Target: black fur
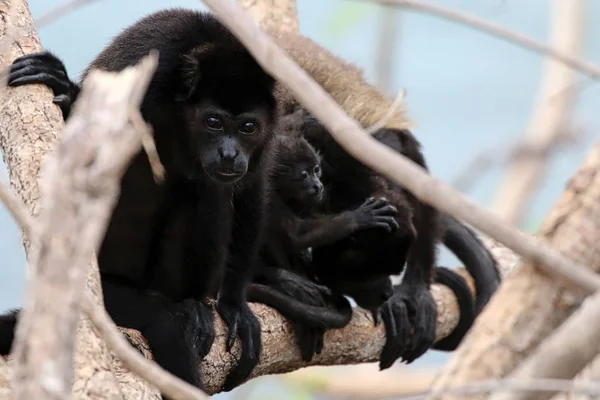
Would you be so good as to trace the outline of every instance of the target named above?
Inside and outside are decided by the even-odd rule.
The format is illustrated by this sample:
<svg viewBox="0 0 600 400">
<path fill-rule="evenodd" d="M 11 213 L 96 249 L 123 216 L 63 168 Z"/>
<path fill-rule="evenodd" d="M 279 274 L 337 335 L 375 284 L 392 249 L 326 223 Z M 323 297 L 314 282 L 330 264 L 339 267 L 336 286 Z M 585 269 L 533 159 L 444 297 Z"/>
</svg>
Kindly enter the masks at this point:
<svg viewBox="0 0 600 400">
<path fill-rule="evenodd" d="M 203 354 L 212 342 L 212 325 L 207 322 L 211 315 L 198 301 L 207 296 L 219 295 L 217 309 L 229 328 L 227 348 L 232 348 L 236 335 L 242 340 L 243 355 L 228 377 L 223 390 L 230 390 L 244 381 L 258 361 L 260 350 L 260 327 L 257 319 L 247 306 L 246 291 L 260 244 L 266 201 L 269 192 L 267 179 L 275 104 L 273 93 L 274 80 L 260 67 L 237 39 L 210 14 L 181 9 L 170 9 L 149 15 L 125 30 L 92 62 L 83 77 L 93 68 L 109 71 L 118 71 L 135 64 L 153 49 L 159 50 L 159 63 L 141 107 L 142 116 L 152 125 L 159 155 L 167 170 L 167 182 L 161 186 L 155 183 L 145 154 L 141 152 L 133 160 L 122 181 L 120 197 L 98 255 L 108 311 L 120 325 L 141 328 L 159 363 L 197 386 L 201 386 L 196 356 L 183 353 L 195 350 L 194 338 L 199 332 L 207 339 L 200 339 Z M 50 85 L 66 119 L 81 87 L 70 81 L 62 62 L 50 53 L 44 52 L 18 58 L 12 66 L 8 81 L 11 86 L 39 83 Z M 169 301 L 156 303 L 153 292 L 163 295 Z M 137 324 L 138 314 L 148 315 L 151 320 Z M 109 281 L 119 285 L 119 290 L 107 290 Z M 127 301 L 136 306 L 123 308 Z M 148 314 L 137 310 L 149 308 Z"/>
<path fill-rule="evenodd" d="M 10 353 L 14 337 L 14 331 L 18 320 L 19 310 L 12 310 L 0 316 L 0 355 L 6 356 Z"/>
<path fill-rule="evenodd" d="M 280 119 L 280 130 L 277 137 L 276 156 L 273 172 L 273 195 L 265 244 L 261 252 L 261 259 L 264 264 L 249 292 L 249 299 L 261 302 L 276 308 L 294 324 L 298 344 L 304 359 L 309 362 L 315 353 L 320 353 L 323 342 L 323 335 L 326 329 L 341 328 L 349 322 L 352 314 L 350 304 L 341 293 L 335 293 L 326 287 L 314 282 L 315 276 L 310 271 L 310 248 L 333 243 L 361 229 L 378 228 L 391 232 L 398 228 L 395 208 L 382 199 L 369 199 L 356 209 L 334 215 L 317 213 L 321 200 L 327 196 L 321 183 L 320 158 L 300 132 L 302 120 L 298 115 L 289 115 Z"/>
<path fill-rule="evenodd" d="M 387 342 L 380 359 L 380 368 L 387 368 L 398 358 L 411 362 L 432 346 L 435 339 L 437 308 L 428 288 L 435 279 L 436 245 L 442 240 L 460 258 L 478 281 L 480 295 L 479 311 L 487 301 L 498 285 L 499 277 L 493 258 L 470 231 L 453 218 L 442 216 L 432 207 L 420 201 L 408 191 L 370 169 L 344 151 L 318 121 L 306 112 L 303 130 L 307 139 L 322 154 L 324 179 L 329 197 L 327 207 L 330 212 L 341 212 L 373 195 L 384 196 L 398 209 L 399 225 L 410 228 L 387 236 L 373 230 L 357 233 L 332 245 L 313 249 L 313 265 L 317 275 L 326 284 L 354 297 L 358 304 L 374 311 L 376 322 L 378 313 L 386 324 Z M 443 274 L 439 277 L 457 293 L 462 319 L 450 338 L 433 347 L 443 350 L 454 348 L 472 324 L 475 314 L 469 289 L 461 277 L 449 275 L 452 271 L 439 270 Z M 384 128 L 374 134 L 374 138 L 398 151 L 426 169 L 426 164 L 418 142 L 410 132 Z M 402 283 L 392 288 L 388 275 L 401 273 L 406 260 L 407 266 Z M 412 223 L 416 232 L 416 238 L 411 237 Z M 446 235 L 442 236 L 445 227 Z"/>
<path fill-rule="evenodd" d="M 460 314 L 459 322 L 453 331 L 446 337 L 436 342 L 433 348 L 439 350 L 448 351 L 452 351 L 456 349 L 472 325 L 476 315 L 473 298 L 469 286 L 463 277 L 449 269 L 442 267 L 436 267 L 435 282 L 442 284 L 450 288 L 455 294 L 459 306 Z"/>
</svg>

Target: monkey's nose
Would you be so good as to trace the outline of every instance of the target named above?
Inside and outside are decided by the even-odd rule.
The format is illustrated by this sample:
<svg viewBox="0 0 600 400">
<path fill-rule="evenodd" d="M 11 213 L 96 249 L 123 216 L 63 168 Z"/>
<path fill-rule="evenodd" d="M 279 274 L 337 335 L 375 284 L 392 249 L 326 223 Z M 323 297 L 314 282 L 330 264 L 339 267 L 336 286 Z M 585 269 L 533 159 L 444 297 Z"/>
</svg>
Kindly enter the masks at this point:
<svg viewBox="0 0 600 400">
<path fill-rule="evenodd" d="M 239 154 L 239 150 L 238 149 L 226 148 L 222 147 L 218 148 L 218 153 L 220 157 L 223 161 L 234 161 Z"/>
</svg>

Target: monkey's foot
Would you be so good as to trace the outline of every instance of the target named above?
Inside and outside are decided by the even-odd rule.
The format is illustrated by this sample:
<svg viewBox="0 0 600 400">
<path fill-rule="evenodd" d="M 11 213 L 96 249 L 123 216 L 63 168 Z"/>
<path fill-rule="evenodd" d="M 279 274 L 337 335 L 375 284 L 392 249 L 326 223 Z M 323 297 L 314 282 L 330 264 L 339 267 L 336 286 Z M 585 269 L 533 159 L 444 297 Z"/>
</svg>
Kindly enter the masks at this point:
<svg viewBox="0 0 600 400">
<path fill-rule="evenodd" d="M 223 391 L 229 391 L 243 383 L 246 380 L 253 369 L 258 364 L 261 348 L 261 328 L 258 320 L 245 301 L 241 304 L 233 304 L 220 299 L 217 304 L 217 309 L 221 317 L 228 327 L 228 335 L 226 345 L 227 351 L 231 351 L 235 342 L 235 338 L 240 337 L 242 353 L 237 364 L 230 372 L 227 377 L 223 387 Z"/>
<path fill-rule="evenodd" d="M 381 308 L 381 314 L 386 330 L 386 341 L 380 357 L 380 369 L 389 368 L 397 359 L 401 358 L 407 363 L 411 363 L 427 351 L 433 344 L 435 340 L 437 317 L 437 306 L 431 294 L 425 285 L 404 284 L 394 287 L 394 294 Z"/>
</svg>

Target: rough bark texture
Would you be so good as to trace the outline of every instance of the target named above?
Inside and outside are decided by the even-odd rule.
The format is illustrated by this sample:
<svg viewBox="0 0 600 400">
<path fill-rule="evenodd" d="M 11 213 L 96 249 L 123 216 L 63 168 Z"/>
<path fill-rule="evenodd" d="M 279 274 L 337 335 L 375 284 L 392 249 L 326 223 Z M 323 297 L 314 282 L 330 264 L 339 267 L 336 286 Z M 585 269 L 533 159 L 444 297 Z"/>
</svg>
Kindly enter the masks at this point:
<svg viewBox="0 0 600 400">
<path fill-rule="evenodd" d="M 129 110 L 139 108 L 154 71 L 157 55 L 141 61 L 139 67 L 129 68 L 118 74 L 92 71 L 86 80 L 63 135 L 52 154 L 44 163 L 40 189 L 43 206 L 32 230 L 30 262 L 36 272 L 26 285 L 24 308 L 20 315 L 12 351 L 15 360 L 14 395 L 16 399 L 70 399 L 73 376 L 73 358 L 80 305 L 89 269 L 89 261 L 95 249 L 99 248 L 119 193 L 121 179 L 133 156 L 141 150 L 141 133 L 130 124 Z"/>
<path fill-rule="evenodd" d="M 512 370 L 580 305 L 583 297 L 567 290 L 553 279 L 542 273 L 534 265 L 526 264 L 516 269 L 504 282 L 488 306 L 481 315 L 464 342 L 444 369 L 434 385 L 434 389 L 462 385 L 474 381 L 501 377 Z M 538 236 L 545 238 L 553 247 L 564 255 L 591 268 L 595 271 L 600 271 L 600 249 L 597 245 L 600 239 L 600 142 L 593 149 L 582 167 L 571 179 L 560 200 L 546 219 Z"/>
<path fill-rule="evenodd" d="M 0 146 L 9 174 L 11 186 L 35 217 L 39 214 L 39 196 L 38 177 L 41 163 L 60 135 L 64 124 L 59 108 L 52 103 L 52 93 L 47 87 L 38 85 L 29 85 L 15 89 L 9 88 L 0 91 Z M 77 351 L 75 355 L 75 384 L 74 393 L 78 399 L 116 399 L 121 398 L 118 387 L 109 367 L 110 361 L 109 351 L 92 329 L 88 319 L 82 318 L 78 328 Z M 16 57 L 42 50 L 26 0 L 12 0 L 8 2 L 0 1 L 0 42 L 10 39 L 10 45 L 6 47 L 7 51 L 0 54 L 0 69 L 6 69 Z M 8 387 L 7 377 L 11 371 L 4 362 L 0 367 L 0 387 Z M 99 293 L 99 283 L 96 276 L 92 270 L 87 283 L 95 288 L 94 293 Z M 6 37 L 7 29 L 14 24 L 12 31 L 18 33 L 18 37 L 10 38 Z M 9 11 L 13 11 L 13 15 L 7 16 Z M 100 302 L 102 297 L 97 297 Z"/>
<path fill-rule="evenodd" d="M 52 103 L 53 95 L 47 87 L 38 85 L 29 85 L 16 89 L 9 88 L 0 92 L 0 143 L 4 161 L 7 166 L 12 187 L 35 217 L 39 212 L 39 189 L 37 180 L 43 156 L 52 148 L 63 127 L 62 115 L 58 107 Z M 42 50 L 26 0 L 12 0 L 8 2 L 0 1 L 0 41 L 10 40 L 11 44 L 7 53 L 0 54 L 0 69 L 8 68 L 16 57 Z M 11 24 L 15 25 L 19 36 L 15 38 L 5 37 Z M 12 2 L 15 15 L 7 16 Z"/>
</svg>

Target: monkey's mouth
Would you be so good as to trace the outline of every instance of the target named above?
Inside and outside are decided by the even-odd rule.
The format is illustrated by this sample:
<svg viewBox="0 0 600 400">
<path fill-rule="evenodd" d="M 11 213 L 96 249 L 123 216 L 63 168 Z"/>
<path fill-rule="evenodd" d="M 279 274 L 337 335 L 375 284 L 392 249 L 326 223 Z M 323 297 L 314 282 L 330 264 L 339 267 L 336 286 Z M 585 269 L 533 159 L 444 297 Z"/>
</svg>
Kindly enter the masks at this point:
<svg viewBox="0 0 600 400">
<path fill-rule="evenodd" d="M 217 170 L 210 174 L 213 179 L 219 182 L 224 183 L 232 183 L 238 180 L 245 175 L 244 173 L 236 172 L 228 170 Z"/>
</svg>

